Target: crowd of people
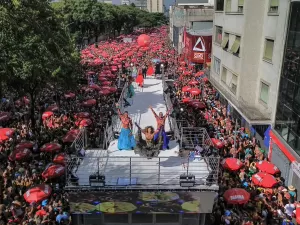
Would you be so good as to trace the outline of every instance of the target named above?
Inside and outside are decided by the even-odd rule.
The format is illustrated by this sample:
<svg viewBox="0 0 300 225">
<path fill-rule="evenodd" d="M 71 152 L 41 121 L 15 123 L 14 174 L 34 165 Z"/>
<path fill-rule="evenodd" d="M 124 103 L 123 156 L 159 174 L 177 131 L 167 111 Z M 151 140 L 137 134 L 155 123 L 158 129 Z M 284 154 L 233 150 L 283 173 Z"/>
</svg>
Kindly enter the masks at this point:
<svg viewBox="0 0 300 225">
<path fill-rule="evenodd" d="M 153 111 L 157 124 L 157 131 L 150 127 L 144 130 L 140 129 L 146 135 L 145 146 L 150 139 L 157 140 L 160 134 L 164 139 L 161 148 L 168 149 L 168 140 L 163 127 L 168 114 L 178 121 L 185 121 L 189 127 L 205 127 L 212 141 L 214 149 L 222 158 L 219 180 L 220 190 L 215 202 L 211 220 L 212 224 L 260 225 L 276 224 L 295 225 L 297 206 L 297 190 L 292 186 L 286 186 L 280 175 L 280 170 L 268 160 L 265 151 L 257 140 L 236 124 L 234 119 L 227 110 L 227 106 L 221 103 L 218 93 L 209 82 L 204 71 L 196 71 L 193 67 L 182 62 L 175 56 L 175 51 L 171 49 L 167 42 L 166 27 L 149 31 L 154 45 L 136 47 L 135 41 L 131 43 L 123 43 L 122 38 L 89 46 L 82 51 L 82 63 L 85 69 L 83 76 L 87 84 L 79 84 L 77 90 L 69 91 L 57 90 L 50 86 L 41 92 L 36 104 L 35 113 L 36 127 L 31 126 L 30 101 L 26 96 L 18 99 L 9 93 L 1 100 L 0 127 L 0 224 L 22 224 L 26 225 L 71 224 L 71 218 L 69 214 L 68 194 L 63 191 L 66 176 L 71 176 L 66 172 L 65 165 L 66 161 L 74 156 L 84 157 L 84 149 L 76 149 L 72 144 L 83 129 L 89 134 L 89 147 L 103 147 L 104 130 L 113 123 L 115 118 L 119 115 L 123 127 L 118 137 L 125 140 L 119 142 L 119 149 L 133 149 L 136 145 L 134 138 L 128 139 L 133 125 L 125 111 L 121 112 L 118 108 L 131 105 L 134 94 L 133 82 L 143 88 L 143 80 L 147 75 L 175 77 L 176 82 L 168 87 L 174 108 L 165 115 L 158 115 Z M 129 36 L 134 40 L 139 36 L 139 31 Z M 124 95 L 122 87 L 127 87 Z M 187 149 L 192 152 L 196 149 Z"/>
<path fill-rule="evenodd" d="M 178 62 L 177 75 L 177 82 L 169 86 L 168 90 L 174 107 L 173 116 L 177 121 L 187 121 L 186 127 L 205 127 L 212 141 L 213 148 L 219 153 L 221 160 L 221 168 L 218 181 L 220 188 L 218 196 L 215 202 L 213 212 L 210 219 L 212 224 L 259 225 L 279 224 L 288 225 L 296 224 L 299 219 L 296 212 L 298 205 L 297 190 L 291 185 L 286 187 L 286 183 L 280 175 L 280 171 L 275 165 L 268 161 L 266 152 L 257 140 L 248 133 L 246 133 L 245 128 L 240 126 L 228 111 L 227 105 L 221 103 L 219 94 L 209 82 L 204 71 L 200 71 L 196 72 L 192 67 L 188 67 L 184 62 Z M 200 153 L 195 149 L 187 149 L 193 152 Z"/>
<path fill-rule="evenodd" d="M 164 66 L 168 67 L 167 63 L 174 64 L 173 50 L 169 49 L 166 42 L 166 28 L 157 29 L 153 29 L 148 32 L 156 42 L 156 47 L 137 47 L 135 40 L 141 32 L 135 32 L 129 36 L 133 39 L 132 43 L 124 43 L 122 39 L 111 40 L 95 45 L 91 45 L 82 51 L 82 62 L 84 69 L 83 80 L 76 89 L 69 91 L 61 90 L 57 87 L 48 86 L 39 94 L 34 112 L 35 127 L 32 126 L 32 116 L 30 112 L 30 99 L 26 96 L 17 99 L 12 93 L 6 93 L 1 102 L 0 124 L 0 158 L 1 162 L 0 175 L 0 224 L 24 224 L 29 225 L 44 224 L 71 224 L 71 218 L 69 213 L 68 194 L 63 191 L 67 176 L 75 176 L 70 172 L 70 168 L 65 169 L 66 163 L 74 157 L 85 157 L 85 148 L 78 149 L 72 144 L 81 132 L 87 132 L 89 137 L 88 147 L 105 147 L 103 140 L 105 129 L 113 123 L 117 115 L 116 103 L 125 102 L 124 107 L 129 106 L 134 95 L 134 89 L 132 83 L 138 81 L 137 76 L 141 75 L 140 85 L 143 86 L 143 79 L 148 74 L 161 74 L 161 63 L 156 65 L 154 59 L 163 54 Z M 126 92 L 123 97 L 122 92 L 126 85 Z"/>
</svg>

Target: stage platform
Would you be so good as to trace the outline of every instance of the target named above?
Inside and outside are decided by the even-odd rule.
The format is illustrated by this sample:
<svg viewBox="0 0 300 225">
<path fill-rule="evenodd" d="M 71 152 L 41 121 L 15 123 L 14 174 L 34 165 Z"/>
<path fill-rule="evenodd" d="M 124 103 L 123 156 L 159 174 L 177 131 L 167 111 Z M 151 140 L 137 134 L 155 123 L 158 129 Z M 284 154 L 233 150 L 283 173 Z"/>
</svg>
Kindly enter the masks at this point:
<svg viewBox="0 0 300 225">
<path fill-rule="evenodd" d="M 161 151 L 158 157 L 149 159 L 141 157 L 135 154 L 133 150 L 127 150 L 119 151 L 117 147 L 119 140 L 112 140 L 107 150 L 94 149 L 86 151 L 85 157 L 75 166 L 69 164 L 68 169 L 72 171 L 79 179 L 77 187 L 90 187 L 89 176 L 98 172 L 105 176 L 105 188 L 112 189 L 192 189 L 201 189 L 218 190 L 217 178 L 219 162 L 219 158 L 206 158 L 196 157 L 192 159 L 187 157 L 178 157 L 179 147 L 178 143 L 174 141 L 170 141 L 169 150 Z M 150 125 L 156 128 L 156 121 L 154 116 L 149 108 L 150 104 L 157 113 L 161 112 L 166 113 L 166 108 L 163 96 L 163 86 L 161 80 L 153 79 L 150 78 L 145 80 L 144 88 L 135 88 L 136 94 L 133 100 L 132 106 L 125 108 L 128 112 L 131 118 L 143 128 Z M 195 178 L 195 186 L 190 188 L 180 186 L 179 179 L 182 174 L 192 174 Z M 170 131 L 170 126 L 167 119 L 165 126 L 166 131 Z M 75 185 L 67 180 L 67 187 L 72 187 Z M 214 177 L 214 181 L 209 181 L 208 177 Z M 135 126 L 133 133 L 137 130 Z M 121 126 L 119 122 L 117 126 Z"/>
<path fill-rule="evenodd" d="M 181 189 L 179 182 L 180 175 L 185 174 L 190 174 L 194 175 L 196 184 L 193 188 L 197 189 L 207 185 L 207 179 L 210 173 L 214 171 L 217 165 L 214 164 L 208 165 L 206 158 L 197 157 L 194 159 L 178 157 L 178 149 L 177 146 L 169 150 L 161 151 L 158 157 L 150 159 L 144 158 L 134 154 L 133 150 L 125 151 L 115 151 L 110 153 L 106 150 L 87 150 L 86 155 L 77 168 L 74 168 L 73 172 L 79 179 L 78 186 L 90 186 L 89 179 L 89 175 L 96 173 L 99 167 L 100 174 L 105 175 L 106 187 L 115 189 L 122 188 L 155 189 Z M 218 159 L 214 161 L 217 163 Z"/>
</svg>

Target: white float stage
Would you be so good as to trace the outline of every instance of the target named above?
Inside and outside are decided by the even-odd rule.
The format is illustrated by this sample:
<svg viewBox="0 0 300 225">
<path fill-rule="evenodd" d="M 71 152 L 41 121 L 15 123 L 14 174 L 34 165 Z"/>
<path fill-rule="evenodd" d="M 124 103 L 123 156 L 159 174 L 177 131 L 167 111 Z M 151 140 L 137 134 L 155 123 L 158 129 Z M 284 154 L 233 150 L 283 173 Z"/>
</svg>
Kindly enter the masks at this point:
<svg viewBox="0 0 300 225">
<path fill-rule="evenodd" d="M 198 188 L 204 185 L 211 169 L 207 164 L 205 159 L 196 157 L 195 159 L 183 158 L 178 156 L 179 148 L 178 144 L 174 141 L 170 141 L 169 150 L 161 151 L 159 157 L 148 159 L 135 154 L 133 150 L 125 150 L 119 151 L 117 148 L 117 139 L 110 143 L 108 150 L 103 150 L 95 149 L 86 151 L 86 155 L 80 164 L 77 169 L 76 174 L 79 179 L 79 186 L 89 186 L 89 176 L 98 171 L 105 176 L 106 186 L 110 186 L 115 188 L 122 187 L 136 186 L 138 188 L 180 188 L 179 181 L 180 174 L 194 174 Z M 131 118 L 143 128 L 150 125 L 156 128 L 156 121 L 152 112 L 149 108 L 150 104 L 157 113 L 161 112 L 166 113 L 166 108 L 163 96 L 163 86 L 161 80 L 153 79 L 145 79 L 143 88 L 135 88 L 136 95 L 134 97 L 132 106 L 126 108 Z M 167 119 L 165 126 L 166 131 L 171 130 Z M 133 133 L 138 129 L 135 127 Z"/>
</svg>

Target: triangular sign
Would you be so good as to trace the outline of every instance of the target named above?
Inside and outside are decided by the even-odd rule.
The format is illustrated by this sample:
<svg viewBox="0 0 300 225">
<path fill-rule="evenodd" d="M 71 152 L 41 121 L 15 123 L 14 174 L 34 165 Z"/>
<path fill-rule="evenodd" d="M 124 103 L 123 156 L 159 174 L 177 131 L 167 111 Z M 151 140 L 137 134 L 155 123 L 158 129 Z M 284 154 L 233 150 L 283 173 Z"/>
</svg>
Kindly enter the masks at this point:
<svg viewBox="0 0 300 225">
<path fill-rule="evenodd" d="M 204 52 L 206 51 L 206 49 L 201 37 L 198 37 L 198 39 L 196 43 L 193 48 L 193 51 L 197 51 Z"/>
</svg>

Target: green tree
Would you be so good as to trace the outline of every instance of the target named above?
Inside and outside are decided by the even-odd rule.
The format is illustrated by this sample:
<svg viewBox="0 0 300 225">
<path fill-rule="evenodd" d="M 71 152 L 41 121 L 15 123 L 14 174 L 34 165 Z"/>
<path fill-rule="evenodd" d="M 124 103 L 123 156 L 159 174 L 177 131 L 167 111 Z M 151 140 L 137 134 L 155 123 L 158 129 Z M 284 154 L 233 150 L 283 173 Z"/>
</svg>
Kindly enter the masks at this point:
<svg viewBox="0 0 300 225">
<path fill-rule="evenodd" d="M 75 52 L 74 44 L 67 33 L 65 28 L 56 16 L 53 9 L 47 0 L 33 0 L 29 1 L 21 0 L 14 0 L 14 4 L 2 4 L 0 7 L 0 24 L 3 24 L 0 42 L 0 46 L 4 60 L 0 62 L 0 66 L 6 75 L 4 80 L 10 88 L 20 95 L 29 95 L 31 101 L 30 110 L 32 126 L 35 127 L 34 111 L 37 96 L 43 88 L 50 84 L 61 86 L 67 86 L 77 79 L 79 64 L 79 54 Z"/>
</svg>

